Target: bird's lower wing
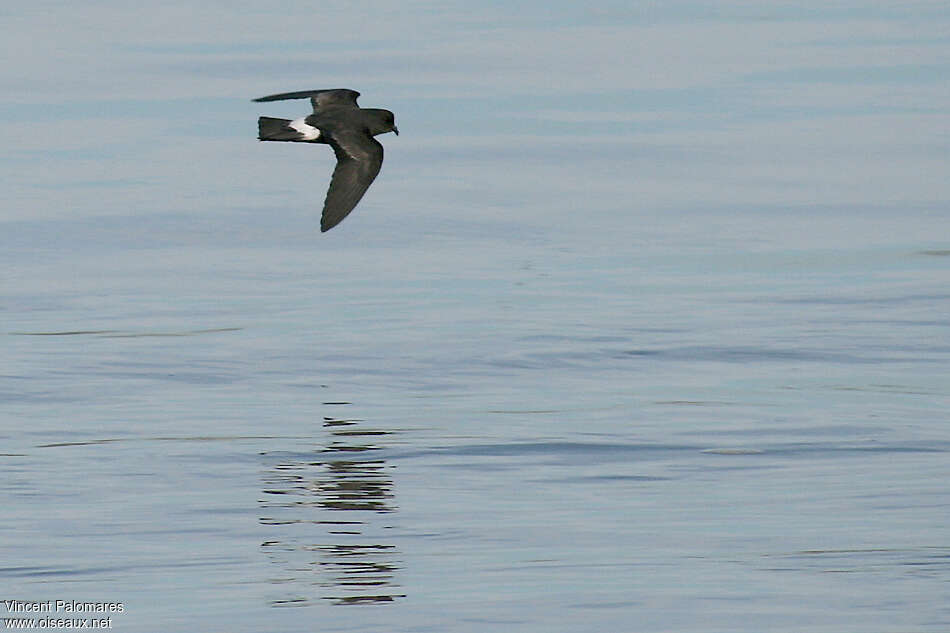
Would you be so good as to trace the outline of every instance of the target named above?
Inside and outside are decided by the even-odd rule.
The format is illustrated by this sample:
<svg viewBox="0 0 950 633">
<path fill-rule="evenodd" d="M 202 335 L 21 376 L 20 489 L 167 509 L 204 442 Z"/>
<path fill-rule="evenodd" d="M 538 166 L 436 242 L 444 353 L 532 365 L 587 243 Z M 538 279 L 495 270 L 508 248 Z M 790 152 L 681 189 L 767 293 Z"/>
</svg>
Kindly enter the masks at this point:
<svg viewBox="0 0 950 633">
<path fill-rule="evenodd" d="M 321 231 L 325 232 L 337 225 L 354 209 L 379 172 L 383 161 L 383 146 L 369 135 L 355 132 L 347 134 L 332 136 L 329 141 L 334 150 L 338 161 L 333 173 L 325 202 L 321 220 Z"/>
</svg>

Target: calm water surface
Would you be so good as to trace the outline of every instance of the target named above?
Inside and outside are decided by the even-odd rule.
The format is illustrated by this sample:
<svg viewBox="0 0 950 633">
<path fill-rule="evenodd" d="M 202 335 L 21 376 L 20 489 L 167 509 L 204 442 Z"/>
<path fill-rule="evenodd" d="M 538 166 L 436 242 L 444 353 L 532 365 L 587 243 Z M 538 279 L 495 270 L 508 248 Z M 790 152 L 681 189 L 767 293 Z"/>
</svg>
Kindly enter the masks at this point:
<svg viewBox="0 0 950 633">
<path fill-rule="evenodd" d="M 111 623 L 116 631 L 746 631 L 950 631 L 950 240 L 948 236 L 948 15 L 939 2 L 787 4 L 775 9 L 679 2 L 630 10 L 623 2 L 586 10 L 566 4 L 375 3 L 368 7 L 195 5 L 186 2 L 143 13 L 110 3 L 67 10 L 48 2 L 3 11 L 9 63 L 0 73 L 6 200 L 0 218 L 0 599 L 122 602 Z M 256 116 L 299 116 L 304 102 L 253 104 L 248 99 L 273 92 L 332 86 L 360 89 L 362 105 L 394 109 L 403 136 L 384 136 L 387 163 L 359 208 L 336 230 L 320 236 L 318 212 L 333 163 L 328 148 L 255 142 Z"/>
</svg>

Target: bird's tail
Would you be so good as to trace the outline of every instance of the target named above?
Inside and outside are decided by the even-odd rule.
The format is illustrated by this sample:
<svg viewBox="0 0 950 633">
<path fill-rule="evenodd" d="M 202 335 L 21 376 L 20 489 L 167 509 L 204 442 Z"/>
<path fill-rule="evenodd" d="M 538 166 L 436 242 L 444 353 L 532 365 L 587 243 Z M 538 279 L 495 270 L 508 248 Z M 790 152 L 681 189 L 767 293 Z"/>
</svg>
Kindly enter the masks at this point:
<svg viewBox="0 0 950 633">
<path fill-rule="evenodd" d="M 297 129 L 290 126 L 291 120 L 261 116 L 258 121 L 259 133 L 258 139 L 262 141 L 300 141 L 307 140 L 304 135 Z"/>
</svg>

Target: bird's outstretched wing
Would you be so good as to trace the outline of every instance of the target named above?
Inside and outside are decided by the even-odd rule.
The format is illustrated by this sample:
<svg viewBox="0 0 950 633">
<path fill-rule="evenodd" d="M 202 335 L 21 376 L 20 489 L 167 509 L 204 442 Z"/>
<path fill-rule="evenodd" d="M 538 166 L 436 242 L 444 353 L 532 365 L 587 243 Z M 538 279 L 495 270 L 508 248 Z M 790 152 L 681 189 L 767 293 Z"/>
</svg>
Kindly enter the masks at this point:
<svg viewBox="0 0 950 633">
<path fill-rule="evenodd" d="M 255 102 L 265 102 L 281 100 L 311 98 L 315 114 L 325 108 L 333 106 L 358 107 L 357 100 L 361 93 L 348 89 L 328 89 L 326 90 L 309 90 L 276 94 L 254 99 Z"/>
<path fill-rule="evenodd" d="M 340 130 L 328 136 L 328 142 L 334 150 L 338 161 L 333 173 L 325 201 L 321 222 L 321 232 L 325 232 L 337 225 L 353 210 L 379 172 L 383 161 L 384 150 L 382 145 L 365 132 L 354 130 Z"/>
</svg>

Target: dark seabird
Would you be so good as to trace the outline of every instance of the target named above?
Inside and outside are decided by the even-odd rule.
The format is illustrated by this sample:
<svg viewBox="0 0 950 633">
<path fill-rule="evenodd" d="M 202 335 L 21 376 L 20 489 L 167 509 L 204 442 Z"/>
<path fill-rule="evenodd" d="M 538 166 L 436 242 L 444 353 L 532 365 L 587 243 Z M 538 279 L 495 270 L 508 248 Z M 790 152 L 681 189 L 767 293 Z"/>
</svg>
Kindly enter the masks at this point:
<svg viewBox="0 0 950 633">
<path fill-rule="evenodd" d="M 328 90 L 312 90 L 277 94 L 253 99 L 257 102 L 310 98 L 313 106 L 313 114 L 293 120 L 259 117 L 259 140 L 317 143 L 331 144 L 337 159 L 325 201 L 321 221 L 321 231 L 325 232 L 337 225 L 353 210 L 379 172 L 383 160 L 384 148 L 373 136 L 392 131 L 398 135 L 393 113 L 383 109 L 360 108 L 357 103 L 360 93 L 350 89 L 332 89 Z"/>
</svg>

